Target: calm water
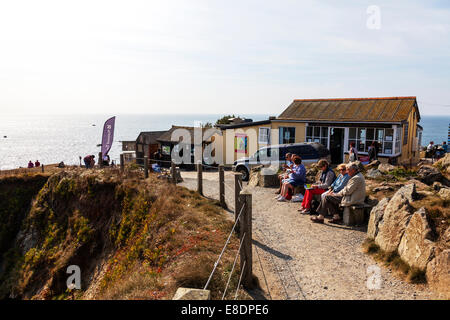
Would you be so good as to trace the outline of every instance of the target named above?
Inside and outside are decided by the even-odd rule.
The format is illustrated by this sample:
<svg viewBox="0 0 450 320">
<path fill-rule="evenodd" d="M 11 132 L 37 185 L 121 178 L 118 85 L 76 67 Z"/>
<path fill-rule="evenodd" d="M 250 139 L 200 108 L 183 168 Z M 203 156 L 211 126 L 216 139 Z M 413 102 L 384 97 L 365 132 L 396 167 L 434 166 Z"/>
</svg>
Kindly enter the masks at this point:
<svg viewBox="0 0 450 320">
<path fill-rule="evenodd" d="M 26 167 L 29 160 L 37 160 L 45 164 L 56 163 L 63 161 L 67 164 L 79 164 L 79 156 L 83 157 L 88 154 L 98 154 L 100 148 L 96 145 L 101 143 L 101 138 L 104 121 L 111 115 L 53 115 L 49 116 L 35 115 L 8 115 L 0 118 L 0 170 L 22 167 Z M 120 140 L 135 140 L 141 131 L 168 130 L 172 125 L 181 125 L 194 126 L 197 121 L 213 123 L 223 115 L 117 115 L 116 120 L 114 143 L 110 153 L 111 160 L 118 160 L 121 150 Z M 423 116 L 420 123 L 424 129 L 422 144 L 426 146 L 431 139 L 438 145 L 447 140 L 448 127 L 450 122 L 450 115 L 448 116 Z M 267 119 L 269 115 L 240 115 L 257 121 Z"/>
<path fill-rule="evenodd" d="M 97 156 L 101 148 L 96 145 L 101 143 L 103 124 L 111 115 L 20 115 L 7 115 L 0 118 L 0 170 L 22 167 L 26 167 L 29 160 L 34 161 L 38 160 L 44 164 L 58 163 L 62 161 L 67 164 L 79 164 L 79 156 L 83 157 L 88 154 L 93 154 Z M 122 146 L 120 140 L 135 140 L 141 131 L 169 130 L 172 125 L 194 126 L 198 121 L 204 123 L 209 122 L 213 123 L 224 115 L 208 115 L 116 115 L 114 142 L 110 152 L 110 158 L 118 163 Z M 254 121 L 267 119 L 269 115 L 241 115 L 240 116 L 253 119 Z"/>
</svg>

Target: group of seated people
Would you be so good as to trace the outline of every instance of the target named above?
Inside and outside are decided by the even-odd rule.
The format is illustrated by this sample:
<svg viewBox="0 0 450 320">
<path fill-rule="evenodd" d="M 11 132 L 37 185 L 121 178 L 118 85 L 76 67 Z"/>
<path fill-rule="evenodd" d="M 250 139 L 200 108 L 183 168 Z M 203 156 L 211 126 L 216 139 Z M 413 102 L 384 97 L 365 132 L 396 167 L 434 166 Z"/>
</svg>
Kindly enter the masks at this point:
<svg viewBox="0 0 450 320">
<path fill-rule="evenodd" d="M 37 159 L 36 161 L 33 165 L 33 162 L 30 160 L 28 164 L 28 168 L 40 167 L 40 163 Z"/>
<path fill-rule="evenodd" d="M 305 185 L 306 181 L 306 169 L 302 163 L 301 159 L 298 155 L 286 154 L 286 165 L 283 166 L 284 172 L 279 175 L 280 183 L 280 189 L 276 192 L 281 194 L 275 198 L 279 201 L 289 201 L 297 186 L 305 186 L 303 199 L 301 207 L 298 211 L 303 214 L 311 214 L 311 203 L 314 195 L 320 195 L 320 203 L 316 210 L 318 216 L 312 216 L 311 220 L 316 223 L 323 223 L 326 215 L 330 215 L 333 217 L 327 222 L 340 224 L 342 220 L 339 214 L 339 206 L 347 206 L 355 204 L 363 204 L 366 196 L 364 176 L 359 172 L 359 168 L 355 163 L 341 164 L 337 167 L 339 174 L 337 177 L 326 160 L 319 160 L 317 166 L 321 171 L 320 176 L 317 182 L 309 186 Z"/>
</svg>

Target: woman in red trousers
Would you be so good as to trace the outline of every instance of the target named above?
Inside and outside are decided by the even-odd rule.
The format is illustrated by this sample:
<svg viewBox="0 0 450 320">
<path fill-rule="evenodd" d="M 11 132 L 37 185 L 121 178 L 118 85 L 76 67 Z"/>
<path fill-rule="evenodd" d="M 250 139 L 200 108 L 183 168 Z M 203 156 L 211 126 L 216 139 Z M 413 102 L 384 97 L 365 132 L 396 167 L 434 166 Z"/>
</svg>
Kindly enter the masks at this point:
<svg viewBox="0 0 450 320">
<path fill-rule="evenodd" d="M 319 181 L 315 184 L 313 184 L 311 189 L 306 189 L 301 207 L 298 211 L 304 214 L 310 214 L 311 202 L 314 194 L 321 194 L 326 192 L 336 178 L 334 171 L 329 167 L 329 163 L 323 159 L 318 162 L 318 166 L 322 172 Z"/>
</svg>

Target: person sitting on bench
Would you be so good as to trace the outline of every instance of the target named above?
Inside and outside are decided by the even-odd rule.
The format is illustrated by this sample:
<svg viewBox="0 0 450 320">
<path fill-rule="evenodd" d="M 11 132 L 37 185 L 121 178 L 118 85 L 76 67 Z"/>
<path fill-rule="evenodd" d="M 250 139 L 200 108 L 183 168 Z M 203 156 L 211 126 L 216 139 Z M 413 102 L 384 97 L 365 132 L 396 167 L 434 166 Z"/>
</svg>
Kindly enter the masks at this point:
<svg viewBox="0 0 450 320">
<path fill-rule="evenodd" d="M 340 174 L 339 175 L 336 179 L 331 185 L 327 191 L 321 194 L 321 201 L 323 201 L 324 197 L 329 194 L 333 195 L 337 193 L 343 189 L 347 184 L 350 178 L 350 177 L 347 172 L 346 164 L 341 164 L 337 166 L 337 168 Z"/>
<path fill-rule="evenodd" d="M 278 201 L 287 201 L 291 199 L 293 191 L 295 187 L 303 185 L 306 181 L 306 169 L 302 163 L 301 157 L 297 156 L 293 158 L 294 164 L 292 168 L 292 172 L 290 173 L 288 178 L 283 180 L 283 183 L 281 193 L 277 198 Z"/>
<path fill-rule="evenodd" d="M 282 165 L 283 171 L 282 173 L 278 175 L 280 185 L 279 189 L 274 193 L 279 194 L 280 194 L 282 187 L 283 182 L 282 181 L 287 178 L 288 178 L 289 171 L 292 170 L 293 163 L 292 160 L 292 154 L 290 153 L 286 153 L 285 159 L 287 163 Z"/>
<path fill-rule="evenodd" d="M 365 180 L 363 175 L 358 170 L 358 166 L 354 163 L 349 163 L 347 166 L 347 170 L 350 178 L 346 186 L 342 190 L 335 194 L 326 195 L 321 202 L 317 210 L 320 215 L 311 217 L 311 220 L 316 223 L 324 223 L 324 216 L 328 213 L 334 217 L 327 222 L 334 223 L 341 223 L 342 220 L 339 215 L 339 205 L 347 206 L 355 204 L 363 204 L 366 196 Z"/>
<path fill-rule="evenodd" d="M 314 194 L 321 194 L 327 191 L 336 178 L 334 171 L 330 168 L 327 160 L 321 159 L 323 160 L 319 160 L 317 165 L 322 171 L 319 181 L 315 184 L 311 185 L 312 189 L 306 189 L 301 207 L 299 212 L 305 214 L 310 214 L 311 202 Z"/>
</svg>

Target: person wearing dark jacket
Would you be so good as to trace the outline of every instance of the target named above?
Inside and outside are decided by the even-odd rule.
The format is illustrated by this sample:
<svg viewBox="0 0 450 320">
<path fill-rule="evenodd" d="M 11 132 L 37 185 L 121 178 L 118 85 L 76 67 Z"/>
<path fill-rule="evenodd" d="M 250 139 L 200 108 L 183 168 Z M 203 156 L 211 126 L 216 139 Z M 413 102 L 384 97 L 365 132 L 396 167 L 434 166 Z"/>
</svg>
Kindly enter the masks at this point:
<svg viewBox="0 0 450 320">
<path fill-rule="evenodd" d="M 308 214 L 310 213 L 311 203 L 314 194 L 321 194 L 327 191 L 336 178 L 334 171 L 329 167 L 329 163 L 323 159 L 318 162 L 318 166 L 322 171 L 319 181 L 315 184 L 312 185 L 312 189 L 306 189 L 300 211 L 301 213 Z"/>
</svg>

